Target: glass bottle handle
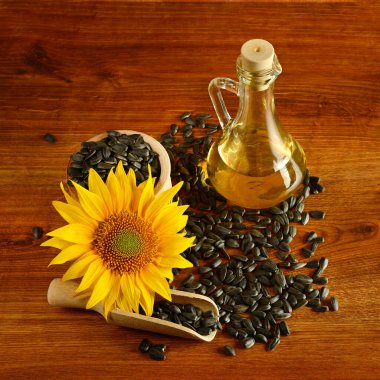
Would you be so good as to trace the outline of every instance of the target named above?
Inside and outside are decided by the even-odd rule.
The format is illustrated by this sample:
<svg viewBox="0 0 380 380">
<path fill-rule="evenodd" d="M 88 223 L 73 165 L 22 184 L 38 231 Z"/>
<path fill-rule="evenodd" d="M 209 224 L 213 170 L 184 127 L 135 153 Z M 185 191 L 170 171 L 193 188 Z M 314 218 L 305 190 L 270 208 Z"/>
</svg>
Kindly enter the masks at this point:
<svg viewBox="0 0 380 380">
<path fill-rule="evenodd" d="M 218 77 L 213 79 L 210 83 L 208 89 L 210 97 L 221 126 L 224 129 L 227 124 L 231 119 L 231 117 L 226 107 L 222 94 L 221 90 L 226 90 L 235 94 L 239 97 L 239 83 L 231 79 L 222 77 Z"/>
</svg>

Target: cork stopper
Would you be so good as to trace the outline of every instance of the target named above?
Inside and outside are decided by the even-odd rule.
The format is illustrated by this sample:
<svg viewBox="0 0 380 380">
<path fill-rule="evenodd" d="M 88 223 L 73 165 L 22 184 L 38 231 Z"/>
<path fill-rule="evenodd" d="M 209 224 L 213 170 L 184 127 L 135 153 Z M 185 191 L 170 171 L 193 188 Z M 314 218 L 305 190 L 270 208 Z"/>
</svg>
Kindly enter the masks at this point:
<svg viewBox="0 0 380 380">
<path fill-rule="evenodd" d="M 274 56 L 274 49 L 272 45 L 267 41 L 262 39 L 253 39 L 248 41 L 243 44 L 241 50 L 242 68 L 250 72 L 256 72 L 264 70 L 270 70 L 272 67 Z"/>
</svg>

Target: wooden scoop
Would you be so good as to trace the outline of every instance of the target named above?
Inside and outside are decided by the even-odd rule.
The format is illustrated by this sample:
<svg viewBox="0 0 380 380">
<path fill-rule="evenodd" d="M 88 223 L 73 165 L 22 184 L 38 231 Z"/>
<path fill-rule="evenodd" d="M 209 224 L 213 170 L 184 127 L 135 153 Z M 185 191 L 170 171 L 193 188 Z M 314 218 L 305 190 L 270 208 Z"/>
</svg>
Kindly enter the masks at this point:
<svg viewBox="0 0 380 380">
<path fill-rule="evenodd" d="M 109 322 L 122 326 L 157 333 L 170 335 L 209 342 L 213 340 L 216 335 L 216 330 L 206 336 L 201 335 L 191 329 L 175 323 L 134 313 L 124 311 L 117 308 L 110 312 L 108 318 Z M 89 298 L 89 294 L 76 294 L 75 291 L 78 285 L 77 281 L 65 281 L 58 278 L 52 280 L 48 289 L 47 298 L 50 305 L 73 308 L 86 308 L 86 304 Z M 183 304 L 191 304 L 199 308 L 203 311 L 212 310 L 216 318 L 219 314 L 216 304 L 210 298 L 192 293 L 175 290 L 171 290 L 172 298 L 172 302 Z M 103 315 L 103 308 L 101 302 L 91 309 Z"/>
</svg>

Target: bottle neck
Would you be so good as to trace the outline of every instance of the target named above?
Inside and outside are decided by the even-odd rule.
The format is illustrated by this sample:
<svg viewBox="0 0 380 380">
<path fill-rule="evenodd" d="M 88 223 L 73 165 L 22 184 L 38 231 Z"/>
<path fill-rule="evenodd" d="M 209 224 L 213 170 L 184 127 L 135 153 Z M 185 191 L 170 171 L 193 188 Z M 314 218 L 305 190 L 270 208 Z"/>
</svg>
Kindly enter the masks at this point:
<svg viewBox="0 0 380 380">
<path fill-rule="evenodd" d="M 241 122 L 247 125 L 253 125 L 257 128 L 264 128 L 267 123 L 268 118 L 273 119 L 275 110 L 274 97 L 274 82 L 270 83 L 265 89 L 259 90 L 255 87 L 249 84 L 246 84 L 240 80 L 240 88 L 239 95 L 240 101 L 238 113 L 236 118 L 236 122 Z"/>
<path fill-rule="evenodd" d="M 247 126 L 252 126 L 256 129 L 261 129 L 266 128 L 268 123 L 275 125 L 274 83 L 276 79 L 282 72 L 282 68 L 278 60 L 276 55 L 274 55 L 273 64 L 271 69 L 253 72 L 248 71 L 243 68 L 242 57 L 238 56 L 236 68 L 239 81 L 239 93 L 240 101 L 238 113 L 235 120 Z"/>
</svg>

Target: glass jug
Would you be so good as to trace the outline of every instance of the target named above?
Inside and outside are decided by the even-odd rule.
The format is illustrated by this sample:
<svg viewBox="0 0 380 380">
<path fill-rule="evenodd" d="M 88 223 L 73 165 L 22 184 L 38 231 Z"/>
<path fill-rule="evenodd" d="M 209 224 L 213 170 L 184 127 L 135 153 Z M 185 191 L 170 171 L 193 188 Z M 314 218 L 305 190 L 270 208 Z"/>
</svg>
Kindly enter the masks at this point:
<svg viewBox="0 0 380 380">
<path fill-rule="evenodd" d="M 243 45 L 236 66 L 239 82 L 226 78 L 216 78 L 211 81 L 209 87 L 209 94 L 223 130 L 221 138 L 212 145 L 207 160 L 207 173 L 211 182 L 218 192 L 233 203 L 244 207 L 257 209 L 271 207 L 286 199 L 291 195 L 301 191 L 303 178 L 306 171 L 306 159 L 302 148 L 292 136 L 284 130 L 275 112 L 273 91 L 275 80 L 282 70 L 271 44 L 264 40 L 255 39 L 248 41 Z M 222 95 L 222 89 L 235 93 L 239 98 L 239 107 L 235 119 L 231 118 L 225 105 Z"/>
</svg>

